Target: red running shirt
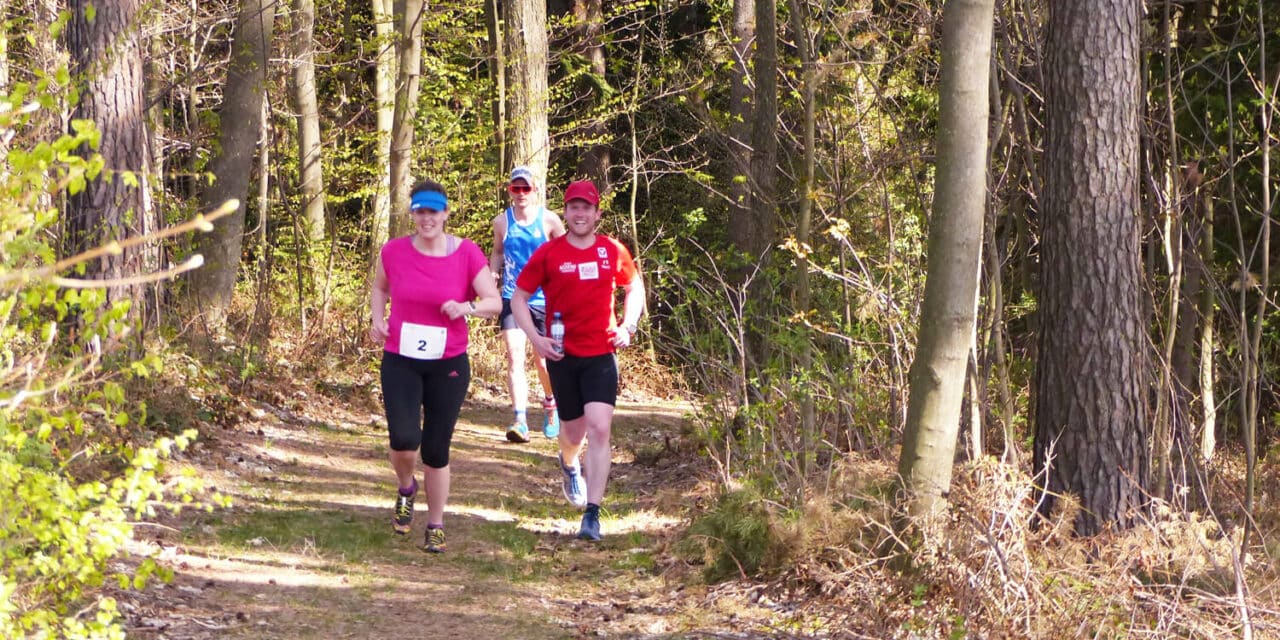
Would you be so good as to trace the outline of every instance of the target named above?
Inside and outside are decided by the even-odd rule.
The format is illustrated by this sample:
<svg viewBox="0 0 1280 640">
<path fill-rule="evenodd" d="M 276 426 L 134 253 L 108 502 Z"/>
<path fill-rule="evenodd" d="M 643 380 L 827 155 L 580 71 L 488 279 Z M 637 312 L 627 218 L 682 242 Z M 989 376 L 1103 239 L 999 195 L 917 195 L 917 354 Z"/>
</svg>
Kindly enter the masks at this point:
<svg viewBox="0 0 1280 640">
<path fill-rule="evenodd" d="M 517 286 L 529 293 L 542 287 L 546 300 L 546 321 L 549 325 L 555 313 L 560 312 L 565 326 L 565 353 L 577 357 L 590 357 L 614 352 L 612 340 L 616 330 L 614 291 L 616 287 L 627 287 L 637 275 L 635 263 L 627 248 L 611 237 L 597 233 L 594 244 L 585 250 L 574 247 L 565 235 L 545 243 L 534 252 L 517 279 Z"/>
</svg>

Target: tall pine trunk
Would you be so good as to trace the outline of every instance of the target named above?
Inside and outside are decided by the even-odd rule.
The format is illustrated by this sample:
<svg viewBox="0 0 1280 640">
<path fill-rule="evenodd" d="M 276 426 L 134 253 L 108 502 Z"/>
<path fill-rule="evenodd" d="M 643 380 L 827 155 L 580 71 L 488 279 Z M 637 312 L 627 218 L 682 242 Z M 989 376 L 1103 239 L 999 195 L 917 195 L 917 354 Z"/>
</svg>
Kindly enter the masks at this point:
<svg viewBox="0 0 1280 640">
<path fill-rule="evenodd" d="M 778 122 L 777 70 L 777 13 L 775 0 L 755 0 L 756 45 L 752 72 L 755 86 L 751 133 L 750 178 L 751 186 L 750 217 L 747 241 L 750 259 L 763 267 L 767 267 L 771 256 L 777 222 Z M 746 346 L 748 378 L 758 378 L 769 358 L 768 334 L 773 303 L 764 278 L 753 278 L 750 283 L 743 315 L 747 323 Z"/>
<path fill-rule="evenodd" d="M 729 217 L 732 222 L 728 226 L 727 233 L 729 242 L 739 255 L 731 271 L 732 285 L 743 287 L 750 278 L 750 265 L 755 262 L 751 233 L 751 124 L 753 116 L 752 100 L 754 93 L 751 78 L 750 58 L 756 34 L 755 11 L 755 0 L 734 0 L 732 41 L 734 59 L 731 67 L 729 92 L 730 96 L 727 153 L 730 160 L 729 197 Z M 750 375 L 746 344 L 739 344 L 736 356 L 739 379 L 735 384 L 738 404 L 744 406 L 749 403 L 748 382 Z"/>
<path fill-rule="evenodd" d="M 113 240 L 155 232 L 156 223 L 150 195 L 151 153 L 147 124 L 143 51 L 138 0 L 123 0 L 92 4 L 84 0 L 73 0 L 70 5 L 71 17 L 66 30 L 67 49 L 72 55 L 73 77 L 84 86 L 71 118 L 93 121 L 101 136 L 98 151 L 106 166 L 97 179 L 89 181 L 79 193 L 70 194 L 67 201 L 68 232 L 66 253 L 74 254 Z M 87 265 L 93 275 L 104 280 L 127 278 L 158 270 L 159 261 L 155 243 L 146 243 L 117 254 L 107 254 L 98 263 Z M 147 299 L 145 285 L 118 284 L 106 287 L 109 301 L 132 301 L 131 315 L 150 324 L 157 320 L 153 314 L 145 314 Z"/>
<path fill-rule="evenodd" d="M 1049 4 L 1046 72 L 1047 124 L 1042 222 L 1040 300 L 1034 455 L 1034 469 L 1044 477 L 1045 494 L 1040 513 L 1048 514 L 1061 494 L 1077 495 L 1082 507 L 1074 521 L 1076 533 L 1091 536 L 1110 526 L 1125 528 L 1136 522 L 1145 503 L 1143 484 L 1149 472 L 1147 401 L 1149 357 L 1140 294 L 1138 110 L 1140 103 L 1139 58 L 1140 4 L 1134 0 L 1077 0 Z"/>
</svg>

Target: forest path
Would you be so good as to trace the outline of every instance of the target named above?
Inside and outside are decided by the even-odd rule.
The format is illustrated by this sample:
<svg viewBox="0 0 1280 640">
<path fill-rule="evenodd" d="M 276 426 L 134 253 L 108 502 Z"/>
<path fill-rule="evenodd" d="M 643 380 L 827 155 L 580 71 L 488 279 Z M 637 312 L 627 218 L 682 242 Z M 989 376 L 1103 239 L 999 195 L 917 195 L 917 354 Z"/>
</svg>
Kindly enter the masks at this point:
<svg viewBox="0 0 1280 640">
<path fill-rule="evenodd" d="M 614 466 L 602 521 L 605 540 L 596 544 L 575 540 L 581 514 L 562 498 L 554 442 L 535 432 L 531 444 L 507 443 L 502 426 L 510 415 L 494 401 L 472 400 L 464 406 L 451 450 L 452 492 L 446 515 L 448 553 L 431 555 L 420 550 L 425 528 L 425 498 L 420 494 L 412 534 L 393 535 L 389 524 L 394 496 L 381 415 L 355 412 L 300 391 L 276 403 L 256 402 L 244 409 L 240 422 L 205 434 L 204 451 L 192 452 L 205 480 L 235 501 L 231 509 L 184 513 L 167 528 L 140 527 L 137 538 L 176 572 L 172 583 L 142 592 L 117 592 L 128 621 L 129 637 L 179 639 L 236 638 L 328 639 L 347 638 L 775 638 L 755 632 L 770 612 L 727 594 L 722 598 L 685 578 L 689 570 L 668 549 L 688 502 L 694 475 L 677 456 L 668 455 L 667 436 L 676 434 L 688 405 L 621 400 L 614 424 Z M 533 409 L 530 421 L 540 423 L 540 411 Z"/>
</svg>

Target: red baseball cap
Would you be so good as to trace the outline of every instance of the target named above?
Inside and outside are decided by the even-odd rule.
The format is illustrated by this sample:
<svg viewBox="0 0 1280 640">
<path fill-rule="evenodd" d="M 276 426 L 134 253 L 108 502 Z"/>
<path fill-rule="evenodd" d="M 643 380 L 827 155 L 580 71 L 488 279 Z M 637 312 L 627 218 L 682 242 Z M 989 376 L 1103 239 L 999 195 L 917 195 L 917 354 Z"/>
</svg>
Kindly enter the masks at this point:
<svg viewBox="0 0 1280 640">
<path fill-rule="evenodd" d="M 600 197 L 595 185 L 590 181 L 577 181 L 569 184 L 566 189 L 564 195 L 564 201 L 566 204 L 573 199 L 580 199 L 586 201 L 594 206 L 599 206 Z"/>
</svg>

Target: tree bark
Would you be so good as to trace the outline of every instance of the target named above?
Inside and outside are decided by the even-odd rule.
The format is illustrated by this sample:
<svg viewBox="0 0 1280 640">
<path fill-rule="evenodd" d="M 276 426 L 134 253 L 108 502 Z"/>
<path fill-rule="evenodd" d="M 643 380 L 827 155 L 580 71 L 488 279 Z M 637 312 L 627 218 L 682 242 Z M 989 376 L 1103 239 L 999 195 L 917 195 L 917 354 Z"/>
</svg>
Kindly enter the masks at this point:
<svg viewBox="0 0 1280 640">
<path fill-rule="evenodd" d="M 370 269 L 375 269 L 381 247 L 389 239 L 391 212 L 391 173 L 390 154 L 396 98 L 395 91 L 396 68 L 394 19 L 391 0 L 371 0 L 375 31 L 375 91 L 378 162 L 377 184 L 372 204 Z"/>
<path fill-rule="evenodd" d="M 582 52 L 588 62 L 592 76 L 587 83 L 583 104 L 590 104 L 597 112 L 601 112 L 608 99 L 605 58 L 602 38 L 604 25 L 602 0 L 575 0 L 574 13 L 579 29 L 579 41 Z M 611 150 L 608 142 L 610 135 L 608 124 L 603 115 L 598 114 L 590 119 L 584 135 L 592 142 L 577 164 L 576 175 L 590 179 L 604 192 L 609 190 L 609 172 L 611 161 Z"/>
<path fill-rule="evenodd" d="M 905 503 L 903 511 L 913 519 L 936 517 L 944 511 L 952 474 L 968 362 L 974 334 L 983 226 L 985 217 L 991 41 L 993 36 L 994 0 L 949 0 L 944 8 L 936 187 L 928 241 L 928 265 L 917 352 L 910 370 L 910 395 L 899 469 Z"/>
<path fill-rule="evenodd" d="M 1048 515 L 1060 494 L 1078 495 L 1082 507 L 1073 523 L 1079 535 L 1094 535 L 1110 525 L 1125 529 L 1136 521 L 1145 503 L 1143 486 L 1149 471 L 1147 400 L 1147 373 L 1150 361 L 1139 293 L 1141 285 L 1138 188 L 1139 36 L 1141 4 L 1133 0 L 1080 0 L 1049 4 L 1046 71 L 1047 125 L 1041 249 L 1040 313 L 1036 383 L 1034 470 L 1043 475 L 1046 491 L 1040 513 Z"/>
<path fill-rule="evenodd" d="M 498 153 L 498 168 L 503 171 L 507 170 L 506 103 L 506 58 L 503 38 L 504 34 L 500 12 L 500 0 L 485 0 L 485 14 L 488 33 L 489 51 L 488 69 L 494 88 L 494 94 L 491 101 L 491 113 L 495 138 L 494 144 Z"/>
<path fill-rule="evenodd" d="M 239 209 L 214 224 L 214 231 L 200 237 L 199 248 L 205 259 L 205 266 L 192 273 L 192 290 L 210 326 L 217 330 L 222 327 L 233 295 L 240 262 L 245 220 L 245 207 L 255 151 L 259 140 L 264 102 L 266 98 L 266 74 L 275 15 L 274 5 L 264 0 L 243 0 L 231 41 L 231 58 L 224 87 L 216 152 L 208 167 L 215 181 L 201 192 L 201 209 L 210 210 L 233 198 L 243 203 Z"/>
<path fill-rule="evenodd" d="M 4 28 L 0 28 L 0 93 L 8 93 L 10 81 L 9 46 L 9 30 L 7 26 L 9 17 L 8 17 L 11 1 L 9 0 L 0 0 L 0 24 L 5 25 Z"/>
<path fill-rule="evenodd" d="M 93 121 L 101 137 L 97 150 L 104 162 L 104 171 L 77 193 L 70 194 L 67 201 L 68 234 L 67 255 L 87 250 L 109 241 L 152 233 L 157 228 L 149 188 L 150 174 L 150 140 L 147 128 L 144 67 L 138 0 L 120 0 L 94 4 L 94 17 L 86 13 L 91 3 L 86 0 L 73 0 L 70 5 L 71 17 L 66 30 L 67 49 L 72 55 L 72 74 L 85 85 L 71 118 Z M 117 254 L 108 254 L 97 263 L 88 265 L 91 274 L 102 279 L 119 279 L 151 272 L 158 268 L 158 249 L 154 243 L 146 243 Z M 132 300 L 131 314 L 149 326 L 158 318 L 138 315 L 147 308 L 145 285 L 107 286 L 108 301 Z"/>
<path fill-rule="evenodd" d="M 802 124 L 802 167 L 798 193 L 799 203 L 796 238 L 800 253 L 797 259 L 796 280 L 796 311 L 808 317 L 811 304 L 811 287 L 809 269 L 809 250 L 812 209 L 812 195 L 815 185 L 816 157 L 816 73 L 809 43 L 810 38 L 806 0 L 791 0 L 792 29 L 801 69 L 803 117 Z M 807 388 L 801 391 L 800 411 L 803 452 L 800 469 L 805 472 L 814 444 L 822 438 L 816 431 L 816 414 L 814 397 Z M 809 375 L 813 366 L 813 346 L 811 333 L 806 331 L 801 343 L 797 364 L 803 375 Z"/>
<path fill-rule="evenodd" d="M 755 85 L 754 108 L 751 129 L 752 152 L 751 157 L 751 173 L 754 185 L 751 201 L 752 223 L 750 245 L 756 255 L 769 249 L 774 241 L 777 212 L 777 190 L 776 186 L 778 143 L 777 120 L 778 105 L 777 88 L 777 47 L 776 0 L 757 0 L 755 8 L 757 31 L 753 76 Z"/>
<path fill-rule="evenodd" d="M 316 92 L 314 32 L 315 12 L 314 0 L 294 0 L 293 9 L 295 53 L 296 57 L 292 87 L 298 115 L 299 175 L 303 219 L 306 225 L 306 233 L 313 242 L 324 238 L 326 220 L 323 175 L 323 164 L 318 101 Z"/>
<path fill-rule="evenodd" d="M 741 253 L 750 256 L 754 253 L 751 241 L 750 204 L 751 187 L 750 182 L 751 149 L 750 144 L 753 92 L 749 65 L 750 53 L 756 33 L 755 14 L 755 0 L 733 0 L 733 61 L 731 77 L 729 110 L 730 114 L 728 149 L 733 174 L 729 183 L 730 205 L 728 233 L 730 243 Z"/>
<path fill-rule="evenodd" d="M 508 120 L 507 139 L 509 143 L 511 167 L 504 167 L 504 172 L 515 166 L 522 165 L 530 167 L 541 185 L 545 185 L 549 156 L 546 4 L 535 0 L 504 0 L 505 36 L 508 78 Z"/>
<path fill-rule="evenodd" d="M 393 214 L 390 218 L 389 232 L 392 237 L 401 235 L 407 231 L 410 222 L 406 215 L 394 215 L 408 212 L 412 175 L 413 151 L 421 66 L 421 34 L 425 5 L 422 0 L 394 0 L 396 25 L 398 30 L 397 45 L 397 79 L 390 152 L 390 209 Z"/>
<path fill-rule="evenodd" d="M 1193 481 L 1186 463 L 1196 461 L 1194 438 L 1195 426 L 1198 422 L 1194 412 L 1199 381 L 1199 364 L 1195 355 L 1199 340 L 1201 319 L 1199 310 L 1202 284 L 1205 273 L 1204 266 L 1199 260 L 1199 237 L 1203 230 L 1203 210 L 1198 185 L 1198 171 L 1188 170 L 1183 172 L 1182 199 L 1177 205 L 1182 211 L 1177 217 L 1182 235 L 1180 245 L 1182 276 L 1180 286 L 1177 325 L 1170 362 L 1173 386 L 1173 410 L 1170 418 L 1172 445 L 1168 458 L 1173 482 L 1186 484 Z M 1168 491 L 1155 495 L 1169 496 Z"/>
<path fill-rule="evenodd" d="M 1199 300 L 1199 310 L 1202 321 L 1199 336 L 1199 384 L 1201 400 L 1200 441 L 1199 448 L 1201 462 L 1207 462 L 1213 458 L 1216 448 L 1216 426 L 1215 361 L 1216 342 L 1215 331 L 1216 297 L 1209 269 L 1214 263 L 1214 217 L 1213 198 L 1205 197 L 1202 201 L 1205 208 L 1203 216 L 1204 221 L 1199 244 L 1200 258 L 1199 262 L 1204 270 L 1203 283 Z"/>
<path fill-rule="evenodd" d="M 757 32 L 753 71 L 755 89 L 751 134 L 750 179 L 751 183 L 750 220 L 747 238 L 749 263 L 767 267 L 774 243 L 777 213 L 777 168 L 778 146 L 777 45 L 776 0 L 755 0 L 755 19 Z M 749 376 L 755 378 L 769 358 L 769 347 L 766 336 L 772 302 L 764 284 L 764 278 L 753 278 L 748 289 L 748 308 L 744 313 L 747 325 L 746 348 Z"/>
</svg>

